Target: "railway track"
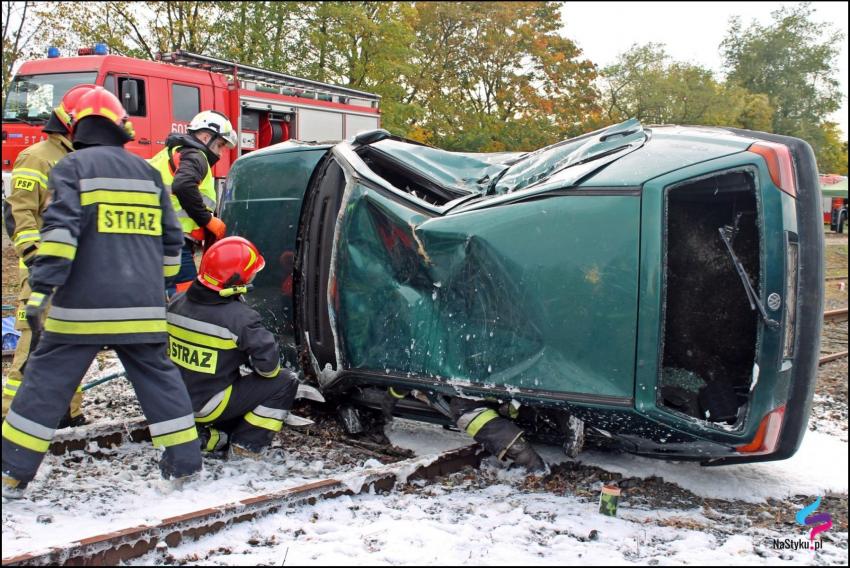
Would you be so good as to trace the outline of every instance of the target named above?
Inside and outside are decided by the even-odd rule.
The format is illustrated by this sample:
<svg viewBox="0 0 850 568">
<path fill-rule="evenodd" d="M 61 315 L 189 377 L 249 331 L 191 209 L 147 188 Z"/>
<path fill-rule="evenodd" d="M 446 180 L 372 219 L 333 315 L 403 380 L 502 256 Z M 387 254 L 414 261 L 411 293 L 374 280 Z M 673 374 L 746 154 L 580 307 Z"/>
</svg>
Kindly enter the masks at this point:
<svg viewBox="0 0 850 568">
<path fill-rule="evenodd" d="M 94 442 L 98 448 L 111 448 L 129 441 L 137 443 L 150 440 L 150 436 L 145 419 L 141 417 L 128 420 L 111 421 L 99 424 L 89 425 L 68 430 L 61 430 L 56 433 L 50 447 L 50 452 L 54 455 L 62 455 L 68 452 L 90 448 Z"/>
<path fill-rule="evenodd" d="M 161 519 L 159 523 L 128 527 L 76 540 L 60 546 L 53 546 L 45 550 L 2 558 L 3 566 L 56 565 L 116 565 L 120 562 L 139 557 L 164 543 L 169 547 L 177 546 L 185 539 L 193 540 L 228 528 L 236 524 L 301 505 L 311 505 L 322 499 L 330 499 L 344 495 L 355 495 L 368 490 L 389 490 L 410 480 L 429 479 L 453 473 L 467 466 L 478 467 L 483 453 L 479 446 L 473 444 L 462 448 L 424 457 L 417 457 L 394 463 L 310 482 L 303 485 L 273 492 L 260 494 L 233 502 L 227 502 Z"/>
<path fill-rule="evenodd" d="M 837 321 L 849 318 L 848 317 L 848 308 L 842 308 L 840 309 L 832 310 L 824 312 L 824 321 Z"/>
<path fill-rule="evenodd" d="M 819 360 L 819 366 L 829 362 L 848 357 L 848 352 L 846 349 L 845 351 L 833 353 L 823 356 Z"/>
</svg>

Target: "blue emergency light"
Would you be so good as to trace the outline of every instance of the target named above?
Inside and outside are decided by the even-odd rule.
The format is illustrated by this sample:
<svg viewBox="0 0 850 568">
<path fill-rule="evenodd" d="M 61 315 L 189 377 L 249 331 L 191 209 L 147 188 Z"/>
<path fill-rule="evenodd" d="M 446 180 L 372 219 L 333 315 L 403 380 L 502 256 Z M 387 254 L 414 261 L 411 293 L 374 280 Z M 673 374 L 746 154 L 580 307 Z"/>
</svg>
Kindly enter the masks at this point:
<svg viewBox="0 0 850 568">
<path fill-rule="evenodd" d="M 107 55 L 108 53 L 108 49 L 106 45 L 106 44 L 101 43 L 97 43 L 94 47 L 94 54 L 97 55 Z"/>
<path fill-rule="evenodd" d="M 58 47 L 54 47 L 52 46 L 48 48 L 47 53 L 47 57 L 50 58 L 56 58 L 60 57 L 60 52 Z"/>
</svg>

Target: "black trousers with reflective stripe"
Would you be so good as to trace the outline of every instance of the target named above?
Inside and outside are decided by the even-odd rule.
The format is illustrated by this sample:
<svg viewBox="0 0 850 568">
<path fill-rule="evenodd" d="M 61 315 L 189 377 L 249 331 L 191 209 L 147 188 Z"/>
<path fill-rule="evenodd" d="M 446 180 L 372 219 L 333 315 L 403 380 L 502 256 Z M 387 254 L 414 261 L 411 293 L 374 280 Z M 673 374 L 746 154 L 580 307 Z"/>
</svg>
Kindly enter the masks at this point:
<svg viewBox="0 0 850 568">
<path fill-rule="evenodd" d="M 493 455 L 498 455 L 502 452 L 513 442 L 522 431 L 513 421 L 502 416 L 498 416 L 487 422 L 477 433 L 473 438 L 480 443 Z M 450 402 L 450 410 L 456 422 L 465 414 L 478 408 L 489 407 L 485 402 L 466 399 L 455 397 Z"/>
<path fill-rule="evenodd" d="M 43 338 L 27 363 L 24 380 L 12 404 L 11 411 L 48 429 L 55 429 L 66 410 L 74 392 L 101 346 L 95 345 L 56 343 Z M 166 343 L 111 345 L 122 363 L 132 384 L 148 423 L 153 424 L 192 415 L 191 402 L 179 372 L 167 356 Z M 3 437 L 2 442 L 2 472 L 26 483 L 34 478 L 45 454 L 19 446 Z M 193 473 L 201 468 L 200 441 L 195 440 L 167 447 L 159 465 L 166 477 L 179 477 Z"/>
<path fill-rule="evenodd" d="M 294 373 L 283 368 L 276 378 L 265 378 L 254 373 L 241 377 L 234 383 L 229 401 L 224 411 L 214 422 L 202 424 L 227 432 L 231 441 L 252 451 L 259 451 L 270 445 L 275 434 L 272 430 L 255 426 L 245 420 L 244 416 L 258 406 L 263 406 L 270 409 L 287 411 L 291 409 L 297 391 L 298 383 Z"/>
</svg>

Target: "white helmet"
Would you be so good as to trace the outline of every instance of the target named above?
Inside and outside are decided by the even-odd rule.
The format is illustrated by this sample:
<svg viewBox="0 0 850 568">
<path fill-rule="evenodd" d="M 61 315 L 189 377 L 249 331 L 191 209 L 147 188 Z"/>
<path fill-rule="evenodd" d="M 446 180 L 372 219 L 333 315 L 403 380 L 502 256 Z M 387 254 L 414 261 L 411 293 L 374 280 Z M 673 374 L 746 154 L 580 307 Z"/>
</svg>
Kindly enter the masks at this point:
<svg viewBox="0 0 850 568">
<path fill-rule="evenodd" d="M 230 148 L 235 148 L 237 144 L 237 137 L 236 133 L 227 117 L 218 111 L 210 110 L 200 112 L 194 117 L 186 130 L 191 133 L 201 130 L 210 130 L 213 134 L 222 137 Z"/>
</svg>

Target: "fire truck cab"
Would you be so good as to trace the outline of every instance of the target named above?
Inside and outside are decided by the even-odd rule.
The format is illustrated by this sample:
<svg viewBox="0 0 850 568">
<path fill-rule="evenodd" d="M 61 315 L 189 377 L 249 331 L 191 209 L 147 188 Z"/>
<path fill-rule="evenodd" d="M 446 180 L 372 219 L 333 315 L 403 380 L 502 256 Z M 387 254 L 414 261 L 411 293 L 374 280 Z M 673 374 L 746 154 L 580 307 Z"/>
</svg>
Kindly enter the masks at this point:
<svg viewBox="0 0 850 568">
<path fill-rule="evenodd" d="M 57 49 L 50 48 L 48 58 L 24 63 L 11 83 L 3 111 L 2 138 L 3 194 L 7 196 L 11 170 L 20 151 L 46 137 L 41 130 L 53 109 L 67 90 L 78 84 L 91 83 L 103 86 L 120 97 L 135 127 L 136 138 L 125 147 L 142 158 L 150 158 L 161 150 L 170 132 L 184 132 L 193 116 L 202 110 L 218 110 L 228 116 L 239 134 L 239 145 L 220 159 L 213 169 L 220 190 L 233 162 L 245 153 L 291 139 L 309 141 L 340 140 L 380 126 L 380 97 L 366 92 L 319 82 L 183 51 L 159 55 L 159 62 L 107 54 L 105 46 L 99 44 L 94 48 L 81 49 L 76 57 L 59 57 Z"/>
</svg>

